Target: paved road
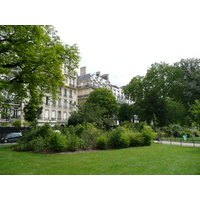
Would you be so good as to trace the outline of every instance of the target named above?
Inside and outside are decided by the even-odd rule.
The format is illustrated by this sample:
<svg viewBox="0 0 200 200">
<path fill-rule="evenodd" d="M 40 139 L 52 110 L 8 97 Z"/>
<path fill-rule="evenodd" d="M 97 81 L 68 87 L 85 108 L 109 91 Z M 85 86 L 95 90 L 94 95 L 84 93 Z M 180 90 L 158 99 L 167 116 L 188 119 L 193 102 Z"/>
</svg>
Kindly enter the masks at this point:
<svg viewBox="0 0 200 200">
<path fill-rule="evenodd" d="M 200 143 L 194 143 L 196 144 L 185 142 L 178 142 L 170 141 L 172 142 L 168 141 L 154 141 L 154 143 L 163 144 L 172 145 L 183 146 L 192 147 L 196 147 L 200 148 Z"/>
<path fill-rule="evenodd" d="M 0 145 L 7 145 L 16 144 L 18 143 L 13 143 L 15 142 L 11 143 L 0 143 Z"/>
</svg>

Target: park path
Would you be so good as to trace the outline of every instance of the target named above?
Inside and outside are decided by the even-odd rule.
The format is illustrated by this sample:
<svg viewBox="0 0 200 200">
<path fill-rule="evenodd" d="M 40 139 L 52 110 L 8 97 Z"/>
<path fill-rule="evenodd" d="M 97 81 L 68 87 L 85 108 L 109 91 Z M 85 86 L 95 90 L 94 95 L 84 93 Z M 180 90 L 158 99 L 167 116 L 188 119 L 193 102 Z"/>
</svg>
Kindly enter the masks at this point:
<svg viewBox="0 0 200 200">
<path fill-rule="evenodd" d="M 196 147 L 200 148 L 200 143 L 196 143 L 182 142 L 168 141 L 154 141 L 154 143 L 163 144 L 172 145 L 181 146 L 192 147 Z"/>
</svg>

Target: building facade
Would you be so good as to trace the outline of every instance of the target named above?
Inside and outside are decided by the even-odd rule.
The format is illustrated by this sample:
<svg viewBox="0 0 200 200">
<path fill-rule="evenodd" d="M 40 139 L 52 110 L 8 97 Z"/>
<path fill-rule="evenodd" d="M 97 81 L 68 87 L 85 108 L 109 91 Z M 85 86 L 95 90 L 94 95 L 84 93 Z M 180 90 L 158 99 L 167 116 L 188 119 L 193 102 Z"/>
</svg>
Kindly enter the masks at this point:
<svg viewBox="0 0 200 200">
<path fill-rule="evenodd" d="M 73 111 L 77 110 L 77 104 L 82 101 L 84 101 L 88 98 L 90 93 L 94 90 L 98 88 L 107 88 L 112 92 L 116 99 L 119 104 L 125 103 L 129 104 L 133 104 L 133 102 L 126 98 L 123 92 L 123 87 L 119 87 L 111 84 L 109 80 L 109 74 L 105 74 L 101 75 L 101 73 L 97 72 L 92 74 L 90 73 L 86 73 L 86 67 L 81 67 L 79 77 L 75 72 L 69 71 L 65 64 L 63 67 L 63 72 L 65 79 L 64 86 L 58 88 L 59 93 L 58 98 L 55 103 L 50 93 L 45 93 L 43 98 L 43 102 L 42 104 L 43 110 L 38 120 L 40 126 L 47 122 L 53 125 L 57 124 L 59 125 L 63 125 L 67 123 L 68 119 Z M 12 110 L 5 110 L 5 112 L 0 113 L 0 123 L 3 122 L 10 124 L 17 119 L 18 119 L 24 122 L 23 113 L 22 111 L 24 106 L 16 103 L 12 103 Z"/>
<path fill-rule="evenodd" d="M 81 67 L 80 70 L 80 74 L 77 79 L 78 98 L 78 102 L 80 102 L 86 100 L 89 96 L 90 92 L 98 88 L 106 88 L 112 91 L 112 92 L 116 99 L 119 104 L 127 103 L 128 104 L 133 104 L 133 102 L 126 98 L 123 92 L 123 88 L 125 87 L 119 87 L 111 84 L 109 80 L 109 74 L 103 74 L 102 76 L 100 72 L 93 73 L 95 74 L 87 73 L 86 71 L 86 67 Z"/>
<path fill-rule="evenodd" d="M 67 123 L 68 119 L 69 118 L 72 111 L 76 110 L 76 106 L 78 102 L 77 80 L 77 76 L 76 72 L 68 71 L 67 65 L 63 66 L 63 73 L 65 77 L 65 79 L 64 86 L 58 88 L 59 93 L 58 96 L 58 100 L 54 103 L 51 97 L 51 96 L 52 95 L 47 93 L 43 99 L 43 111 L 38 120 L 39 124 L 40 125 L 41 125 L 47 122 L 51 124 L 52 125 L 58 124 L 59 125 L 63 125 Z"/>
<path fill-rule="evenodd" d="M 54 103 L 50 93 L 45 93 L 43 98 L 43 102 L 41 106 L 43 107 L 43 110 L 38 120 L 39 125 L 42 125 L 47 122 L 53 125 L 57 124 L 62 125 L 66 124 L 70 115 L 72 111 L 76 110 L 76 106 L 78 102 L 77 81 L 77 75 L 75 72 L 69 71 L 66 65 L 63 65 L 63 73 L 65 77 L 65 79 L 64 86 L 58 88 L 59 95 L 58 96 L 58 101 L 57 99 Z M 17 119 L 21 120 L 22 124 L 24 122 L 23 113 L 23 105 L 22 105 L 15 103 L 10 103 L 11 109 L 4 110 L 4 111 L 0 113 L 0 124 L 5 123 L 3 124 L 11 125 L 11 123 Z"/>
</svg>

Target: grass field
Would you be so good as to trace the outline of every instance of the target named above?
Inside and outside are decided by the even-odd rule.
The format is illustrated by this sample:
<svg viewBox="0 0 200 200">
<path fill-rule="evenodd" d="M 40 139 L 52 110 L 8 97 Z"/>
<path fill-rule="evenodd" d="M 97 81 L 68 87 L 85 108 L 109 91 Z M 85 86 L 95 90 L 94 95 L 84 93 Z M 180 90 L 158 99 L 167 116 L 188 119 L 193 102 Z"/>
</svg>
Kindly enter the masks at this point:
<svg viewBox="0 0 200 200">
<path fill-rule="evenodd" d="M 185 142 L 191 142 L 189 143 L 195 142 L 196 143 L 200 143 L 200 137 L 196 137 L 192 138 L 187 138 L 187 141 Z M 183 138 L 162 138 L 163 141 L 179 141 L 177 142 L 181 141 L 179 140 L 184 141 Z"/>
<path fill-rule="evenodd" d="M 157 144 L 152 144 L 151 146 L 130 148 L 125 149 L 101 151 L 70 154 L 43 154 L 28 152 L 17 152 L 12 150 L 12 145 L 4 145 L 0 146 L 0 174 L 3 175 L 72 175 L 187 175 L 195 175 L 200 174 L 200 148 L 184 147 L 167 145 Z"/>
</svg>

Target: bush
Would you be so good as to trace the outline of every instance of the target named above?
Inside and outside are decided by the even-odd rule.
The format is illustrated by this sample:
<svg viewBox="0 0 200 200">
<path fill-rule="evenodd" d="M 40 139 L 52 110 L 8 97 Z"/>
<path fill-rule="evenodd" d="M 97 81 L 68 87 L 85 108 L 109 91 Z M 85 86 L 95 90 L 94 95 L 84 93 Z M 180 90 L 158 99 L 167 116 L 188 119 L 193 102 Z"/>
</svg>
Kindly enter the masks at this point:
<svg viewBox="0 0 200 200">
<path fill-rule="evenodd" d="M 93 148 L 95 148 L 97 139 L 101 134 L 99 129 L 96 128 L 93 124 L 89 123 L 85 124 L 85 126 L 86 127 L 84 131 L 81 136 L 81 139 L 85 141 L 84 143 L 91 146 Z"/>
<path fill-rule="evenodd" d="M 200 137 L 200 131 L 196 130 L 198 129 L 193 129 L 192 132 L 192 136 L 195 137 Z"/>
<path fill-rule="evenodd" d="M 89 149 L 89 145 L 90 147 L 89 142 L 88 140 L 85 140 L 81 138 L 79 140 L 79 148 L 85 150 Z"/>
<path fill-rule="evenodd" d="M 107 148 L 108 144 L 108 139 L 106 137 L 102 137 L 102 136 L 98 138 L 97 139 L 96 146 L 98 149 L 105 150 Z"/>
<path fill-rule="evenodd" d="M 67 137 L 67 149 L 70 151 L 74 151 L 78 150 L 79 146 L 79 137 L 77 135 L 73 134 L 69 134 Z"/>
<path fill-rule="evenodd" d="M 169 126 L 170 130 L 171 136 L 176 137 L 182 137 L 181 131 L 182 133 L 182 127 L 180 125 L 176 124 L 172 124 Z"/>
<path fill-rule="evenodd" d="M 60 152 L 64 150 L 67 146 L 67 143 L 66 136 L 60 134 L 56 132 L 52 132 L 50 135 L 48 142 L 48 148 L 51 148 L 49 149 L 55 152 Z"/>
<path fill-rule="evenodd" d="M 28 151 L 32 150 L 32 148 L 30 144 L 31 143 L 19 143 L 18 145 L 13 148 L 17 151 Z"/>
<path fill-rule="evenodd" d="M 113 130 L 113 131 L 110 132 L 109 140 L 109 144 L 112 148 L 116 149 L 121 148 L 125 148 L 129 146 L 130 142 L 130 140 L 128 136 L 126 135 L 125 134 L 125 130 L 127 130 L 121 127 L 117 127 L 119 128 Z"/>
<path fill-rule="evenodd" d="M 21 120 L 16 120 L 12 122 L 12 125 L 15 127 L 21 127 L 22 123 Z"/>
<path fill-rule="evenodd" d="M 48 145 L 46 140 L 41 137 L 39 137 L 35 139 L 31 141 L 30 140 L 29 146 L 30 144 L 30 149 L 34 151 L 44 151 L 47 147 Z"/>
<path fill-rule="evenodd" d="M 144 126 L 142 130 L 141 131 L 142 134 L 141 135 L 144 139 L 143 147 L 144 146 L 150 146 L 151 144 L 152 137 L 153 138 L 155 138 L 156 134 L 150 126 Z"/>
<path fill-rule="evenodd" d="M 121 139 L 121 146 L 122 148 L 126 148 L 129 147 L 130 143 L 130 137 L 129 139 L 128 135 L 124 134 L 122 134 Z"/>
<path fill-rule="evenodd" d="M 143 145 L 144 143 L 144 137 L 141 136 L 141 133 L 137 132 L 130 132 L 129 131 L 128 136 L 130 140 L 130 147 L 132 147 L 145 146 Z"/>
</svg>

